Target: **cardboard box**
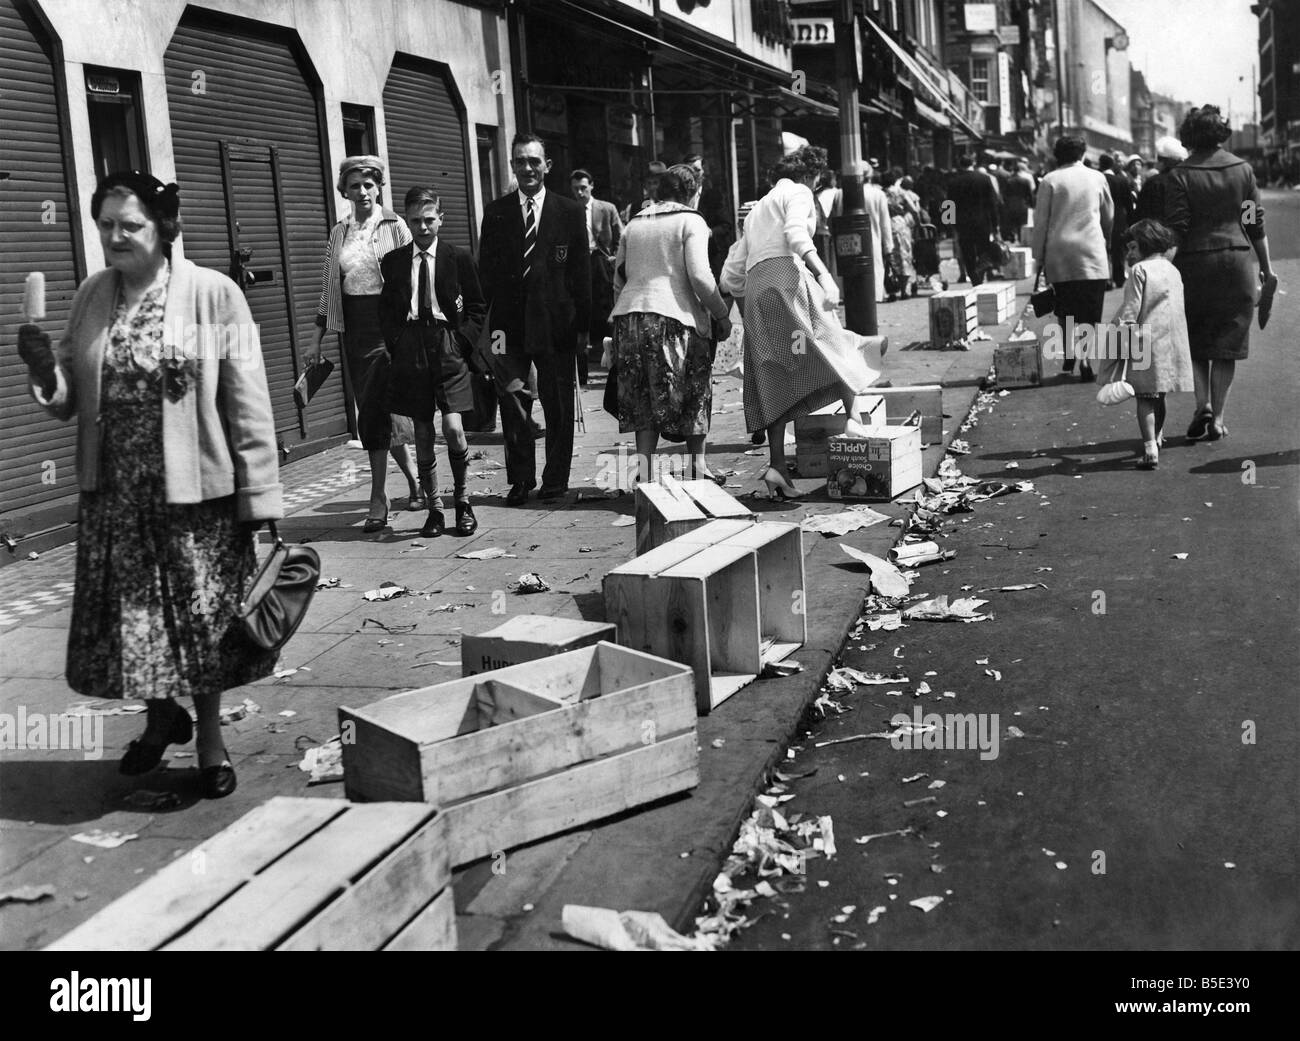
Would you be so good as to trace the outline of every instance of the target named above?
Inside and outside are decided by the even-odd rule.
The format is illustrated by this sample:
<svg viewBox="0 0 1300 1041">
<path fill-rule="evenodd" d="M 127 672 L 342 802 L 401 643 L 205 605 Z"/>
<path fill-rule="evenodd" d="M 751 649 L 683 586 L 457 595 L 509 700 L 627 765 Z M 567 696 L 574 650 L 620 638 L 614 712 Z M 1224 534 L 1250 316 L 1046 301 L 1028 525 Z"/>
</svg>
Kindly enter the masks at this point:
<svg viewBox="0 0 1300 1041">
<path fill-rule="evenodd" d="M 690 667 L 603 641 L 580 650 L 390 696 L 359 709 L 339 708 L 340 729 L 354 738 L 343 743 L 344 784 L 349 798 L 415 801 L 437 805 L 446 819 L 450 864 L 456 866 L 694 787 L 699 781 L 694 682 Z"/>
<path fill-rule="evenodd" d="M 845 420 L 842 402 L 837 401 L 811 413 L 796 418 L 793 425 L 796 442 L 795 456 L 798 472 L 801 477 L 826 477 L 826 441 L 829 436 L 843 433 Z M 884 399 L 873 393 L 859 396 L 855 399 L 854 416 L 864 426 L 886 425 Z"/>
<path fill-rule="evenodd" d="M 590 646 L 601 641 L 617 642 L 615 625 L 607 623 L 534 615 L 519 615 L 484 633 L 463 635 L 461 649 L 463 677 Z"/>
<path fill-rule="evenodd" d="M 931 295 L 929 299 L 929 324 L 931 346 L 938 348 L 943 348 L 958 340 L 963 340 L 976 330 L 978 323 L 975 292 L 971 290 L 948 290 Z"/>
<path fill-rule="evenodd" d="M 994 282 L 983 284 L 975 289 L 977 305 L 977 316 L 980 325 L 999 325 L 1008 322 L 1014 310 L 1016 297 L 1015 284 L 1011 282 Z"/>
<path fill-rule="evenodd" d="M 834 499 L 890 500 L 922 482 L 921 430 L 914 426 L 886 426 L 873 431 L 869 438 L 853 438 L 841 435 L 828 440 L 828 495 Z"/>
<path fill-rule="evenodd" d="M 406 802 L 355 805 L 339 799 L 274 797 L 177 859 L 50 946 L 54 950 L 455 950 L 456 926 L 450 879 L 447 822 L 433 806 Z"/>
<path fill-rule="evenodd" d="M 995 346 L 994 355 L 995 377 L 1000 388 L 1039 386 L 1042 382 L 1042 353 L 1040 340 L 1029 340 L 999 343 Z"/>
<path fill-rule="evenodd" d="M 1003 267 L 1002 272 L 1004 277 L 1016 279 L 1016 280 L 1035 277 L 1036 271 L 1032 249 L 1027 246 L 1010 246 L 1011 261 Z"/>
<path fill-rule="evenodd" d="M 940 444 L 943 439 L 943 422 L 942 389 L 940 385 L 913 385 L 909 386 L 873 388 L 873 393 L 880 395 L 885 401 L 886 414 L 885 425 L 900 426 L 918 411 L 921 415 L 921 435 L 923 444 Z"/>
</svg>

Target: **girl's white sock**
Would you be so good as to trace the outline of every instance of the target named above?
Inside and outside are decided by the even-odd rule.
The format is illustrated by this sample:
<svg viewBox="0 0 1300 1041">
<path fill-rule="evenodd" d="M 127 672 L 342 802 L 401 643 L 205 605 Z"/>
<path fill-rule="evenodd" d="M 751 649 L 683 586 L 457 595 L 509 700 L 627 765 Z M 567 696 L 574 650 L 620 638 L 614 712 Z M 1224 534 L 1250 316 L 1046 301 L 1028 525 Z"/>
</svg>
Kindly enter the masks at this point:
<svg viewBox="0 0 1300 1041">
<path fill-rule="evenodd" d="M 1154 440 L 1147 441 L 1144 441 L 1144 450 L 1147 455 L 1153 456 L 1158 453 L 1158 443 Z"/>
</svg>

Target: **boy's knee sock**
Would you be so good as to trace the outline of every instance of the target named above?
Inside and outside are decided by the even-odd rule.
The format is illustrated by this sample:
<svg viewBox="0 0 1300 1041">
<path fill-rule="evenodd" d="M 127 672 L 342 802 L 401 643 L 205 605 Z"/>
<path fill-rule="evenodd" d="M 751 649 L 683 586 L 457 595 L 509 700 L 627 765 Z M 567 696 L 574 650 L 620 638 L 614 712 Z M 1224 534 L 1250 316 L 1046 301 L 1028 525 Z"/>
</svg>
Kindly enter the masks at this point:
<svg viewBox="0 0 1300 1041">
<path fill-rule="evenodd" d="M 468 458 L 469 452 L 468 447 L 459 452 L 448 446 L 448 458 L 454 482 L 454 501 L 460 503 L 468 503 L 468 497 L 466 483 Z"/>
</svg>

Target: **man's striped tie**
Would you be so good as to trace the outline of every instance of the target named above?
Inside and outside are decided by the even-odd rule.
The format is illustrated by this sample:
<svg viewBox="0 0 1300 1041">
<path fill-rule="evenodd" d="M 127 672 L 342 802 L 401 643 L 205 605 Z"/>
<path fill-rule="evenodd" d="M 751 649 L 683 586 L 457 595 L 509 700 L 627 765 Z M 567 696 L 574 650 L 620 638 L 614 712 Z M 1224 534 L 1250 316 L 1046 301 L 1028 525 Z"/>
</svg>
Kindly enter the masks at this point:
<svg viewBox="0 0 1300 1041">
<path fill-rule="evenodd" d="M 523 278 L 526 280 L 531 270 L 532 256 L 536 243 L 537 235 L 534 208 L 534 201 L 530 196 L 526 201 Z"/>
</svg>

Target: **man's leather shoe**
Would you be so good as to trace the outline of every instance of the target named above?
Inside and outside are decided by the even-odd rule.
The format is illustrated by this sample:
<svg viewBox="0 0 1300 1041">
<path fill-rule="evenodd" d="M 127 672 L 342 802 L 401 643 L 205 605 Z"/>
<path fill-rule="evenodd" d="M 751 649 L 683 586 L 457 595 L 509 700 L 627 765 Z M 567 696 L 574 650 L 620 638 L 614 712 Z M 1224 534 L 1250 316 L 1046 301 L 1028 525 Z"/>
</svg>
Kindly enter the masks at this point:
<svg viewBox="0 0 1300 1041">
<path fill-rule="evenodd" d="M 543 486 L 538 494 L 539 501 L 552 501 L 556 499 L 561 498 L 569 491 L 568 486 L 552 487 Z"/>
<path fill-rule="evenodd" d="M 540 440 L 544 439 L 546 431 L 535 420 L 529 419 L 528 422 L 531 433 L 534 440 Z"/>
<path fill-rule="evenodd" d="M 419 536 L 426 538 L 435 538 L 441 536 L 445 529 L 445 519 L 441 510 L 437 508 L 431 508 Z"/>
<path fill-rule="evenodd" d="M 506 506 L 517 506 L 522 505 L 527 501 L 528 493 L 534 486 L 530 484 L 519 483 L 511 486 L 506 498 Z"/>
<path fill-rule="evenodd" d="M 470 503 L 459 503 L 455 503 L 456 520 L 456 531 L 458 535 L 465 537 L 472 535 L 477 529 L 477 521 Z"/>
</svg>

